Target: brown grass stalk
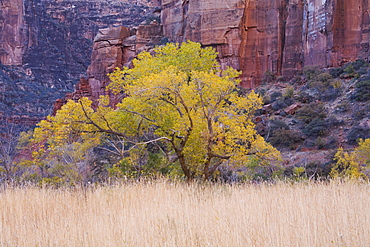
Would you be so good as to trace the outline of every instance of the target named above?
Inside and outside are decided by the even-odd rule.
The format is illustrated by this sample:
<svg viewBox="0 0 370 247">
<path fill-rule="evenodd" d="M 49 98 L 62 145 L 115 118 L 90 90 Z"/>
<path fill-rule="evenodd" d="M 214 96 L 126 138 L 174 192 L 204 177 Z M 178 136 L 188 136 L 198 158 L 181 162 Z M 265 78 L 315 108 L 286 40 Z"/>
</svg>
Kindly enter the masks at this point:
<svg viewBox="0 0 370 247">
<path fill-rule="evenodd" d="M 202 185 L 174 184 L 163 181 L 159 182 L 129 184 L 111 187 L 102 187 L 86 190 L 32 188 L 8 188 L 0 192 L 0 246 L 155 246 L 311 246 L 370 246 L 370 185 L 358 183 L 302 184 L 278 183 L 274 185 Z"/>
</svg>

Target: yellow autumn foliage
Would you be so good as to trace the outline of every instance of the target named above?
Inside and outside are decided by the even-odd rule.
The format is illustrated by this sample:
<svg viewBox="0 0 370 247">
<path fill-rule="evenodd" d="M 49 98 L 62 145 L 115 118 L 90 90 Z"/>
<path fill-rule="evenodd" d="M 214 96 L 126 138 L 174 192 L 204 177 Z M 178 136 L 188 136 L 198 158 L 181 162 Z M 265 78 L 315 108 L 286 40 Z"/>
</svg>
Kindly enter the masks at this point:
<svg viewBox="0 0 370 247">
<path fill-rule="evenodd" d="M 364 179 L 368 179 L 367 174 L 369 169 L 370 163 L 370 139 L 359 139 L 359 146 L 351 153 L 343 151 L 343 148 L 339 148 L 334 158 L 336 162 L 331 171 L 330 176 L 334 178 L 340 178 L 357 179 L 361 178 Z"/>
<path fill-rule="evenodd" d="M 200 43 L 188 42 L 181 44 L 169 44 L 155 49 L 153 54 L 143 51 L 133 62 L 134 68 L 117 69 L 110 75 L 111 83 L 108 88 L 115 93 L 124 93 L 125 97 L 115 108 L 111 107 L 108 96 L 101 97 L 97 107 L 93 107 L 92 101 L 84 97 L 77 102 L 70 101 L 59 110 L 55 116 L 51 116 L 40 122 L 34 132 L 33 143 L 39 143 L 39 149 L 33 154 L 35 159 L 41 162 L 58 159 L 68 150 L 69 156 L 65 164 L 77 164 L 79 159 L 87 159 L 84 155 L 88 150 L 101 144 L 107 138 L 118 136 L 133 147 L 147 144 L 153 142 L 160 143 L 164 150 L 175 156 L 188 180 L 197 177 L 210 178 L 221 164 L 238 167 L 247 166 L 251 162 L 264 166 L 280 159 L 280 153 L 263 139 L 256 131 L 253 121 L 254 112 L 262 106 L 262 99 L 252 91 L 245 95 L 239 92 L 237 87 L 239 72 L 231 68 L 222 71 L 216 60 L 217 53 L 211 48 L 201 48 Z"/>
</svg>

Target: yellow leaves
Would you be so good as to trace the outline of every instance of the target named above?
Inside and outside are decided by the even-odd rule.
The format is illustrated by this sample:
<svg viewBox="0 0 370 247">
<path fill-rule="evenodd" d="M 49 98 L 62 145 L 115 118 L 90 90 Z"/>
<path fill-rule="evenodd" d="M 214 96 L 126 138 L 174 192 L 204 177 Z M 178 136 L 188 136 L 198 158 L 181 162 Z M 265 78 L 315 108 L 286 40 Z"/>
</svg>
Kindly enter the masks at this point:
<svg viewBox="0 0 370 247">
<path fill-rule="evenodd" d="M 106 111 L 103 113 L 99 112 L 95 113 L 91 107 L 92 101 L 86 98 L 82 98 L 79 102 L 69 101 L 57 112 L 55 116 L 50 116 L 45 120 L 40 121 L 34 131 L 31 142 L 37 148 L 32 155 L 35 160 L 41 160 L 54 157 L 62 154 L 60 150 L 69 145 L 73 145 L 75 153 L 78 157 L 82 157 L 80 153 L 86 152 L 89 149 L 98 145 L 99 146 L 101 134 L 95 133 L 96 129 L 93 125 L 89 124 L 90 120 L 89 117 L 94 118 L 94 114 L 101 115 L 107 114 L 107 110 L 103 107 L 110 103 L 103 96 L 100 101 L 101 102 L 100 111 Z"/>
<path fill-rule="evenodd" d="M 206 71 L 204 72 L 218 71 L 218 65 L 216 61 L 217 53 L 211 48 L 202 49 L 200 43 L 190 42 L 182 43 L 180 47 L 179 44 L 168 44 L 165 46 L 155 48 L 155 56 L 153 56 L 148 52 L 143 52 L 138 55 L 138 58 L 133 60 L 134 69 L 125 68 L 121 70 L 117 68 L 110 76 L 112 82 L 107 88 L 118 94 L 121 90 L 128 90 L 127 85 L 151 75 L 160 73 L 166 70 L 171 66 L 176 67 L 177 72 L 184 72 L 189 76 L 192 71 Z M 150 86 L 150 83 L 145 84 Z"/>
<path fill-rule="evenodd" d="M 131 122 L 125 131 L 131 131 L 139 126 L 144 129 L 150 129 L 150 126 L 155 126 L 155 134 L 169 139 L 174 138 L 173 144 L 184 154 L 189 167 L 196 171 L 203 170 L 201 168 L 210 157 L 230 156 L 233 164 L 250 162 L 250 156 L 255 156 L 254 160 L 280 160 L 280 153 L 255 132 L 252 120 L 254 112 L 262 106 L 262 99 L 252 91 L 246 96 L 240 96 L 236 91 L 236 86 L 240 81 L 236 79 L 241 73 L 231 68 L 221 72 L 216 61 L 216 52 L 210 48 L 202 49 L 200 43 L 188 42 L 181 45 L 171 44 L 156 48 L 154 56 L 147 52 L 141 53 L 134 62 L 134 68 L 121 70 L 117 69 L 111 76 L 113 82 L 109 88 L 116 91 L 123 90 L 127 96 L 118 106 L 121 116 L 121 122 Z"/>
<path fill-rule="evenodd" d="M 358 158 L 361 164 L 363 164 L 367 166 L 370 166 L 370 139 L 364 139 L 366 140 L 360 139 L 359 142 L 359 147 L 356 149 L 355 154 Z"/>
<path fill-rule="evenodd" d="M 237 165 L 249 163 L 261 164 L 266 160 L 279 159 L 279 152 L 258 135 L 254 128 L 252 120 L 253 114 L 262 104 L 262 99 L 254 91 L 245 96 L 238 95 L 237 88 L 239 72 L 231 68 L 221 71 L 216 60 L 216 52 L 211 48 L 202 49 L 200 43 L 189 42 L 181 44 L 169 44 L 155 49 L 155 55 L 145 52 L 141 53 L 133 62 L 134 68 L 117 69 L 109 76 L 112 81 L 108 88 L 115 93 L 124 93 L 126 97 L 114 109 L 111 105 L 108 96 L 102 96 L 99 100 L 96 108 L 92 108 L 92 101 L 86 98 L 81 98 L 78 102 L 70 101 L 61 108 L 56 114 L 39 123 L 34 133 L 33 139 L 35 143 L 41 143 L 46 141 L 45 149 L 40 149 L 36 156 L 54 155 L 69 162 L 79 159 L 84 159 L 84 152 L 100 143 L 103 132 L 134 140 L 144 137 L 153 136 L 158 139 L 165 140 L 177 155 L 183 157 L 181 166 L 185 174 L 203 174 L 212 165 L 220 165 L 220 161 L 228 159 L 231 165 Z"/>
<path fill-rule="evenodd" d="M 364 172 L 367 167 L 369 163 L 370 157 L 368 152 L 370 145 L 370 138 L 364 141 L 360 139 L 360 147 L 356 148 L 354 152 L 350 153 L 344 151 L 343 148 L 339 148 L 334 157 L 334 159 L 336 162 L 331 171 L 329 175 L 333 178 L 345 178 L 352 179 L 367 178 Z"/>
</svg>

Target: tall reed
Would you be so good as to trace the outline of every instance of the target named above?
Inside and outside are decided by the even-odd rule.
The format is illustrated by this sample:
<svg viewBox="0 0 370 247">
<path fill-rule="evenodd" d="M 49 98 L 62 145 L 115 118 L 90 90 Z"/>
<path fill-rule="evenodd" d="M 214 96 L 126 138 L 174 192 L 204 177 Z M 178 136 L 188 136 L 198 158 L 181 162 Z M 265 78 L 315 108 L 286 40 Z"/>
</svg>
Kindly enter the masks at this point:
<svg viewBox="0 0 370 247">
<path fill-rule="evenodd" d="M 311 246 L 370 246 L 370 185 L 355 183 L 333 183 L 327 184 L 301 183 L 293 184 L 285 183 L 254 185 L 197 185 L 179 184 L 162 181 L 160 182 L 137 183 L 88 189 L 53 189 L 30 187 L 23 188 L 15 187 L 6 189 L 0 192 L 0 246 L 152 246 Z"/>
</svg>

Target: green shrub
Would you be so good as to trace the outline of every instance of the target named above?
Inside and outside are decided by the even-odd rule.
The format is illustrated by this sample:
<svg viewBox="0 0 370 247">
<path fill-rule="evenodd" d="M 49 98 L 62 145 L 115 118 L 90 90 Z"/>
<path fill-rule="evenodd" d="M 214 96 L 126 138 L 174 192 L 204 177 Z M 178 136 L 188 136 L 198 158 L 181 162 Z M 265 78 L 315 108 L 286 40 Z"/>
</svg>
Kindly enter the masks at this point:
<svg viewBox="0 0 370 247">
<path fill-rule="evenodd" d="M 282 97 L 282 93 L 280 92 L 274 92 L 270 95 L 271 101 L 272 102 L 273 102 L 277 100 L 278 98 Z"/>
<path fill-rule="evenodd" d="M 339 68 L 332 68 L 329 70 L 329 74 L 334 78 L 336 78 L 340 77 L 340 75 L 344 72 L 342 67 L 337 67 Z"/>
<path fill-rule="evenodd" d="M 352 107 L 348 100 L 344 100 L 335 107 L 335 111 L 333 112 L 337 113 L 341 113 L 348 112 Z"/>
<path fill-rule="evenodd" d="M 283 109 L 287 107 L 288 107 L 288 106 L 283 99 L 279 99 L 275 101 L 272 105 L 273 110 L 276 111 Z"/>
<path fill-rule="evenodd" d="M 355 71 L 358 71 L 361 67 L 366 66 L 367 66 L 366 62 L 364 60 L 360 59 L 356 60 L 356 61 L 351 63 L 351 65 Z"/>
<path fill-rule="evenodd" d="M 326 121 L 322 119 L 317 118 L 315 119 L 304 127 L 303 129 L 303 133 L 308 137 L 313 137 L 324 136 L 327 132 L 327 130 L 328 126 Z"/>
<path fill-rule="evenodd" d="M 362 102 L 370 100 L 370 77 L 369 79 L 363 80 L 358 81 L 356 84 L 356 88 L 354 93 L 351 97 L 353 100 Z"/>
<path fill-rule="evenodd" d="M 286 147 L 291 149 L 295 149 L 299 143 L 301 143 L 303 139 L 300 133 L 296 131 L 288 129 L 280 128 L 281 129 L 276 129 L 272 134 L 272 135 L 269 139 L 269 140 L 274 146 L 279 147 Z"/>
<path fill-rule="evenodd" d="M 339 88 L 335 88 L 331 86 L 329 86 L 326 90 L 322 91 L 319 97 L 320 100 L 325 102 L 332 101 L 339 97 L 341 93 L 341 89 Z"/>
<path fill-rule="evenodd" d="M 326 143 L 326 140 L 324 138 L 320 137 L 318 137 L 315 141 L 315 145 L 316 145 L 318 149 L 323 149 Z"/>
<path fill-rule="evenodd" d="M 268 70 L 264 73 L 264 74 L 262 78 L 262 83 L 271 83 L 275 81 L 276 79 L 276 77 L 274 73 Z"/>
<path fill-rule="evenodd" d="M 344 72 L 348 74 L 354 73 L 355 71 L 355 70 L 352 64 L 349 64 L 349 65 L 345 67 Z"/>
<path fill-rule="evenodd" d="M 318 161 L 308 163 L 305 167 L 305 172 L 308 178 L 317 180 L 320 179 L 325 179 L 329 177 L 329 174 L 331 170 L 332 164 L 328 163 L 322 163 Z"/>
<path fill-rule="evenodd" d="M 283 95 L 284 98 L 293 98 L 294 96 L 294 88 L 292 87 L 287 87 L 285 90 L 284 94 Z"/>
<path fill-rule="evenodd" d="M 316 90 L 320 93 L 326 90 L 327 88 L 327 84 L 322 82 L 323 81 L 318 81 L 314 80 L 316 81 L 312 81 L 308 84 L 308 88 Z"/>
<path fill-rule="evenodd" d="M 161 21 L 161 20 L 160 16 L 156 15 L 151 15 L 153 16 L 149 16 L 144 22 L 144 25 L 148 25 L 152 23 L 154 21 L 158 23 L 159 25 Z"/>
<path fill-rule="evenodd" d="M 326 114 L 325 112 L 324 105 L 321 103 L 319 103 L 313 102 L 309 104 L 304 106 L 296 111 L 296 118 L 306 123 L 309 123 L 315 119 L 322 119 L 326 118 Z"/>
<path fill-rule="evenodd" d="M 336 88 L 341 88 L 342 86 L 342 81 L 338 80 L 334 80 L 330 82 L 330 85 L 335 88 L 338 89 Z"/>
<path fill-rule="evenodd" d="M 350 116 L 356 120 L 360 120 L 367 117 L 370 117 L 370 104 L 366 104 L 363 106 L 357 106 L 352 108 L 352 115 Z"/>
<path fill-rule="evenodd" d="M 283 121 L 278 119 L 274 119 L 269 121 L 269 130 L 271 133 L 278 129 L 284 129 L 288 130 L 289 128 L 289 126 Z"/>
<path fill-rule="evenodd" d="M 308 66 L 303 69 L 303 73 L 307 80 L 311 81 L 312 80 L 316 80 L 318 75 L 322 72 L 321 71 L 317 66 Z"/>
<path fill-rule="evenodd" d="M 359 139 L 366 139 L 370 138 L 370 128 L 361 126 L 356 126 L 352 128 L 348 134 L 347 137 L 348 144 L 355 145 L 357 144 Z"/>
<path fill-rule="evenodd" d="M 318 75 L 317 78 L 318 80 L 324 83 L 330 81 L 328 80 L 332 79 L 332 75 L 328 73 L 322 73 Z"/>
<path fill-rule="evenodd" d="M 300 92 L 299 93 L 296 98 L 299 102 L 304 103 L 309 103 L 313 101 L 314 99 L 314 97 L 313 97 L 306 92 L 302 91 Z"/>
</svg>

